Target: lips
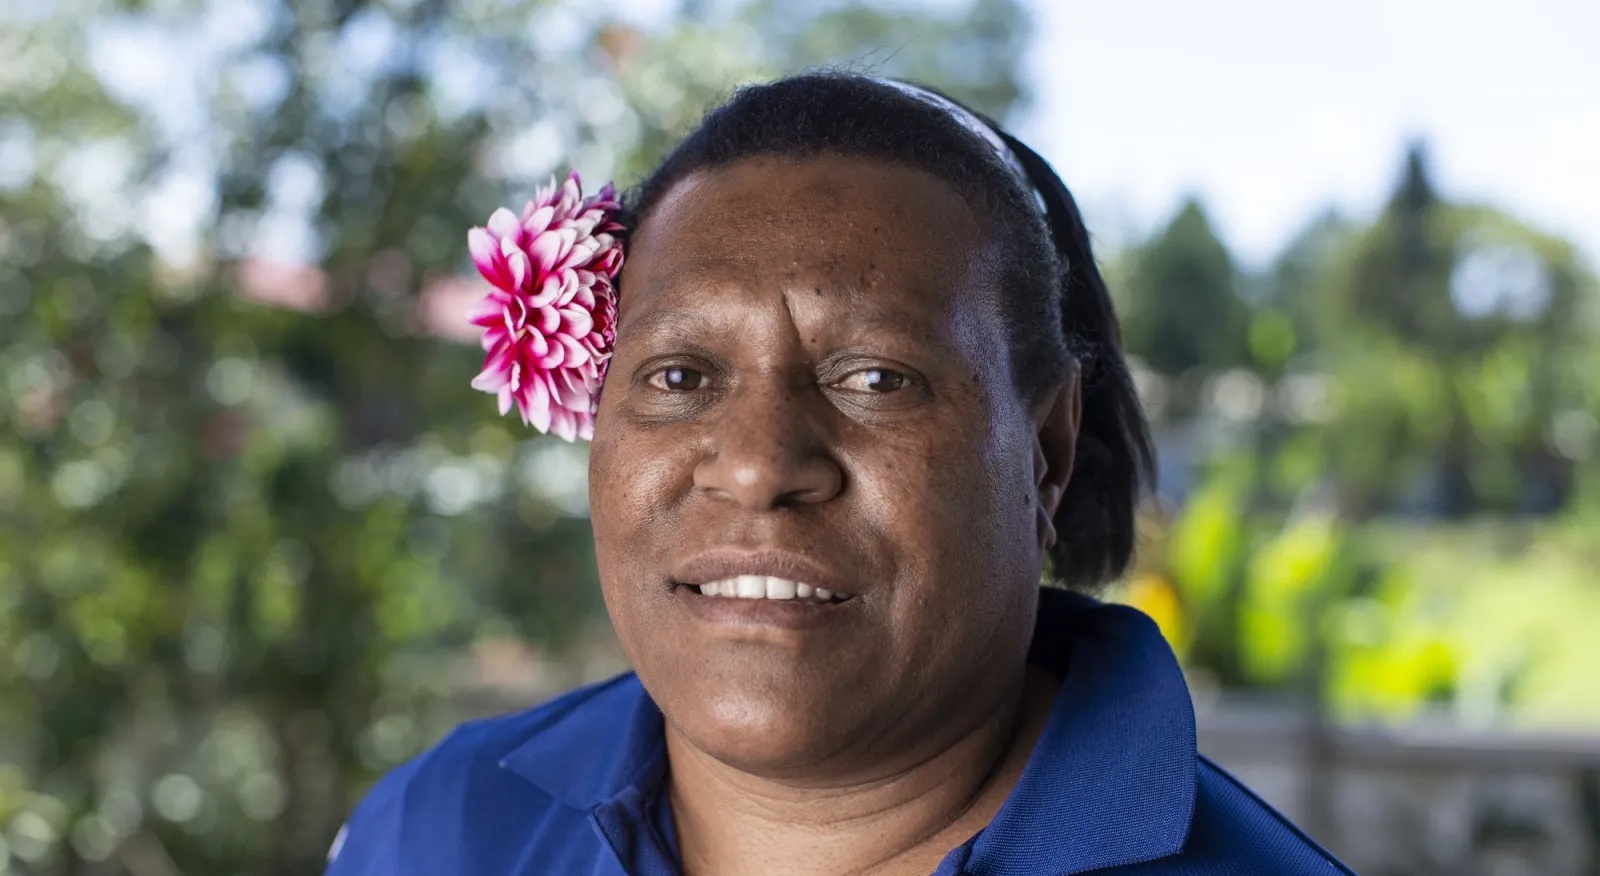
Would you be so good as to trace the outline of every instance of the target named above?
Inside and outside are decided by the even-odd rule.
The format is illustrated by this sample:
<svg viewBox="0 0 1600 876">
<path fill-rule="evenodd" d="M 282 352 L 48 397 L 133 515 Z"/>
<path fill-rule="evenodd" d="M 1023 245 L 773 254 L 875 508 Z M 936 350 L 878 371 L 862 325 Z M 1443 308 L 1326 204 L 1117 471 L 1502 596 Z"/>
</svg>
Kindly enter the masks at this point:
<svg viewBox="0 0 1600 876">
<path fill-rule="evenodd" d="M 692 615 L 716 628 L 732 631 L 760 629 L 817 630 L 842 622 L 856 614 L 863 588 L 831 569 L 801 554 L 773 551 L 719 550 L 698 555 L 673 570 L 673 586 Z"/>
<path fill-rule="evenodd" d="M 699 554 L 680 564 L 671 571 L 673 583 L 691 588 L 701 595 L 723 598 L 783 600 L 814 599 L 825 602 L 850 598 L 861 593 L 863 588 L 847 584 L 844 576 L 801 554 L 782 551 L 752 551 L 732 549 L 721 549 Z"/>
</svg>

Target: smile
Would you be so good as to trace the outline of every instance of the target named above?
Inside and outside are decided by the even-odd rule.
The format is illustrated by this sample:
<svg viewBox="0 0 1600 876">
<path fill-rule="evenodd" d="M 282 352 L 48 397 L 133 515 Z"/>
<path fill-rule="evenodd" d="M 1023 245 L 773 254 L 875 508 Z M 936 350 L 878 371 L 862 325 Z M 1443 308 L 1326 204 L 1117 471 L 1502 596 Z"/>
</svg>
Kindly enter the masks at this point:
<svg viewBox="0 0 1600 876">
<path fill-rule="evenodd" d="M 736 576 L 708 582 L 692 589 L 704 596 L 743 599 L 792 600 L 812 600 L 820 602 L 839 602 L 850 598 L 849 594 L 837 593 L 828 589 L 779 577 L 747 574 Z"/>
</svg>

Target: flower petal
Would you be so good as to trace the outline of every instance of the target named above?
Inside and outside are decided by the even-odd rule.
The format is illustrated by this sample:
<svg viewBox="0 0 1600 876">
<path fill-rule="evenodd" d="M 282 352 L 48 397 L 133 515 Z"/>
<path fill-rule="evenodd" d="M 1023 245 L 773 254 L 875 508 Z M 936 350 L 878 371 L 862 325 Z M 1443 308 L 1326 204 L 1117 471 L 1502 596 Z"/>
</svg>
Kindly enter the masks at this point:
<svg viewBox="0 0 1600 876">
<path fill-rule="evenodd" d="M 555 215 L 554 207 L 548 204 L 536 207 L 531 202 L 529 207 L 533 209 L 525 214 L 522 224 L 524 231 L 531 237 L 536 237 L 548 229 Z"/>
<path fill-rule="evenodd" d="M 549 274 L 533 289 L 528 302 L 530 307 L 543 307 L 558 302 L 563 290 L 561 275 Z"/>
<path fill-rule="evenodd" d="M 468 321 L 472 324 L 484 327 L 488 327 L 503 320 L 505 305 L 501 302 L 492 297 L 486 297 L 469 306 L 465 314 Z"/>
<path fill-rule="evenodd" d="M 557 334 L 552 337 L 566 351 L 564 361 L 568 367 L 575 367 L 582 363 L 593 361 L 589 353 L 578 339 L 566 334 Z M 553 349 L 557 344 L 552 344 Z"/>
<path fill-rule="evenodd" d="M 512 381 L 510 372 L 506 369 L 491 366 L 487 366 L 472 381 L 471 386 L 480 391 L 495 393 L 509 387 Z"/>
<path fill-rule="evenodd" d="M 529 381 L 525 390 L 517 395 L 518 407 L 524 423 L 532 426 L 541 432 L 549 432 L 551 425 L 551 411 L 550 396 L 543 380 L 535 379 Z"/>
<path fill-rule="evenodd" d="M 529 250 L 530 254 L 541 271 L 549 272 L 559 260 L 563 249 L 563 245 L 559 231 L 551 230 L 541 234 L 533 240 Z"/>
<path fill-rule="evenodd" d="M 561 244 L 560 253 L 557 263 L 558 265 L 563 262 L 574 247 L 578 239 L 577 233 L 573 230 L 569 228 L 560 228 L 553 232 L 558 236 Z"/>
<path fill-rule="evenodd" d="M 551 412 L 551 432 L 569 442 L 575 439 L 578 431 L 576 417 L 572 412 L 564 409 L 557 409 Z"/>
<path fill-rule="evenodd" d="M 567 348 L 559 342 L 559 335 L 551 339 L 546 350 L 541 354 L 535 354 L 535 362 L 540 369 L 551 370 L 562 367 L 566 363 L 567 355 Z M 544 337 L 539 334 L 534 337 Z"/>
<path fill-rule="evenodd" d="M 556 302 L 558 307 L 566 306 L 579 291 L 579 282 L 576 272 L 570 271 L 563 271 L 558 275 L 561 279 L 561 290 Z"/>
<path fill-rule="evenodd" d="M 537 331 L 546 336 L 553 336 L 561 326 L 562 312 L 551 306 L 543 306 L 533 312 L 534 327 Z"/>
<path fill-rule="evenodd" d="M 568 306 L 560 309 L 560 313 L 565 332 L 578 338 L 582 338 L 590 334 L 594 325 L 594 321 L 590 312 L 582 307 Z"/>
<path fill-rule="evenodd" d="M 550 387 L 554 396 L 562 408 L 577 413 L 586 412 L 590 406 L 590 395 L 581 378 L 575 376 L 573 370 L 564 368 L 550 373 Z"/>
<path fill-rule="evenodd" d="M 497 391 L 501 386 L 510 384 L 513 380 L 513 373 L 518 361 L 517 347 L 509 342 L 495 346 L 486 358 L 483 370 L 474 380 L 472 384 L 475 388 L 488 392 Z"/>
<path fill-rule="evenodd" d="M 487 224 L 487 232 L 503 242 L 508 239 L 515 243 L 522 227 L 516 215 L 506 208 L 498 208 L 490 217 Z"/>
<path fill-rule="evenodd" d="M 468 241 L 469 251 L 480 272 L 487 272 L 494 261 L 494 257 L 499 251 L 499 243 L 485 228 L 471 228 L 468 233 Z"/>
<path fill-rule="evenodd" d="M 573 269 L 588 264 L 594 257 L 598 250 L 591 238 L 577 236 L 577 232 L 574 230 L 575 243 L 557 267 L 561 270 Z"/>
<path fill-rule="evenodd" d="M 527 256 L 522 251 L 518 250 L 509 254 L 506 261 L 512 283 L 512 288 L 518 291 L 525 291 L 531 272 Z"/>
</svg>

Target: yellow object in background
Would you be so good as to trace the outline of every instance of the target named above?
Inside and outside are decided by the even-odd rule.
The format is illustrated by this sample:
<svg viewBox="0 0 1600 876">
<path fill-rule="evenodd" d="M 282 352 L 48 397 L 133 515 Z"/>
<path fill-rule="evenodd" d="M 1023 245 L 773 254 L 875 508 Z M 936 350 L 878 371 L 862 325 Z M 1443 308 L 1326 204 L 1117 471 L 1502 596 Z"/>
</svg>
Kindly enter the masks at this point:
<svg viewBox="0 0 1600 876">
<path fill-rule="evenodd" d="M 1169 643 L 1181 657 L 1188 646 L 1183 615 L 1183 607 L 1175 587 L 1162 574 L 1146 573 L 1132 577 L 1114 598 L 1149 615 L 1156 623 Z"/>
</svg>

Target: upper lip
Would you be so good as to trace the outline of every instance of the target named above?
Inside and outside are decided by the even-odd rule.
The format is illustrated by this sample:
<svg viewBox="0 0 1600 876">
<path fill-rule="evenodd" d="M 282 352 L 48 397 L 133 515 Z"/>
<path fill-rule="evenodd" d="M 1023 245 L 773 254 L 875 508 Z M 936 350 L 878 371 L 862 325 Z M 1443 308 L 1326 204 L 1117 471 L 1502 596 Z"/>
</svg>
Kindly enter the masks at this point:
<svg viewBox="0 0 1600 876">
<path fill-rule="evenodd" d="M 725 548 L 700 553 L 677 565 L 672 571 L 673 583 L 700 586 L 709 582 L 726 580 L 741 575 L 755 575 L 775 577 L 850 594 L 858 594 L 860 590 L 845 583 L 839 575 L 803 555 L 779 550 L 752 550 Z"/>
</svg>

